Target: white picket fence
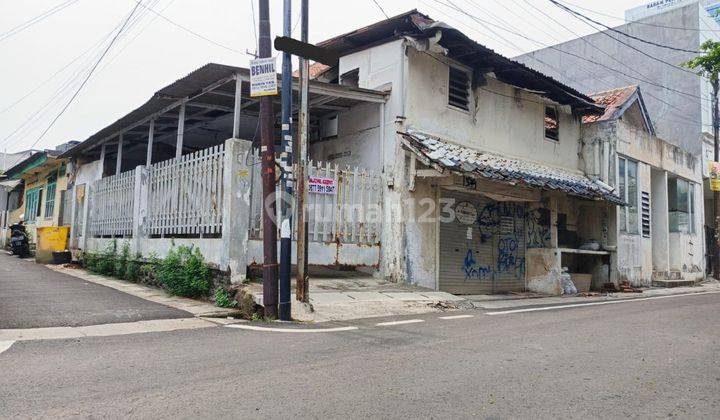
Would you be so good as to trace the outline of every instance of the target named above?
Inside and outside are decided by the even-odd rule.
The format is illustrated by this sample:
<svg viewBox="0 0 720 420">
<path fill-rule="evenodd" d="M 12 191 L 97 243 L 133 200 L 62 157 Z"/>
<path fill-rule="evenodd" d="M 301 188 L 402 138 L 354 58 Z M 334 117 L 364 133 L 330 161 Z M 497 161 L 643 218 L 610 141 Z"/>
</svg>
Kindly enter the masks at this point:
<svg viewBox="0 0 720 420">
<path fill-rule="evenodd" d="M 224 145 L 219 145 L 190 154 L 154 164 L 148 169 L 146 213 L 141 209 L 139 214 L 146 214 L 146 233 L 151 237 L 221 237 L 223 230 L 222 220 L 224 194 L 229 194 L 224 189 Z M 311 242 L 326 243 L 348 243 L 362 245 L 377 245 L 380 241 L 382 213 L 382 176 L 360 168 L 340 168 L 336 163 L 310 162 L 308 176 L 334 187 L 324 193 L 309 190 L 306 204 L 308 215 L 308 234 Z M 134 197 L 141 192 L 135 184 L 135 170 L 95 181 L 90 188 L 88 229 L 90 237 L 131 237 L 133 230 Z M 258 157 L 248 164 L 252 166 L 250 187 L 249 238 L 256 239 L 262 238 L 262 187 Z M 83 226 L 77 226 L 76 231 L 80 232 Z M 295 217 L 297 221 L 297 210 L 293 209 Z M 143 208 L 142 198 L 138 205 Z"/>
<path fill-rule="evenodd" d="M 114 176 L 103 178 L 94 182 L 91 187 L 90 196 L 90 208 L 91 212 L 88 228 L 92 237 L 128 237 L 132 236 L 134 191 L 135 179 L 134 171 L 129 171 Z"/>
<path fill-rule="evenodd" d="M 357 167 L 341 169 L 339 165 L 320 162 L 309 162 L 308 178 L 319 178 L 323 180 L 333 180 L 330 184 L 335 186 L 334 193 L 325 193 L 309 192 L 306 205 L 308 214 L 308 237 L 311 242 L 331 243 L 335 242 L 372 245 L 380 242 L 382 211 L 382 180 L 380 176 L 369 171 Z M 251 196 L 250 236 L 254 239 L 262 238 L 262 192 L 259 165 L 256 165 L 253 177 Z M 294 220 L 297 220 L 297 209 L 294 209 Z"/>
<path fill-rule="evenodd" d="M 222 231 L 223 175 L 224 145 L 219 145 L 182 156 L 179 160 L 173 159 L 153 164 L 149 172 L 148 223 L 150 235 L 162 236 L 188 235 L 193 236 L 220 235 Z"/>
</svg>

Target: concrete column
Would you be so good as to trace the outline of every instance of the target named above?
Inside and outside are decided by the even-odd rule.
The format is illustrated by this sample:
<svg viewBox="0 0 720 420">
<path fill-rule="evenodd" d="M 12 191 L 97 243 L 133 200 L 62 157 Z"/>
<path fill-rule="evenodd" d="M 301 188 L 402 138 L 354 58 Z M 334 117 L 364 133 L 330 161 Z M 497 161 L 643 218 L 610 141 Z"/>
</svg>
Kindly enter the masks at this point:
<svg viewBox="0 0 720 420">
<path fill-rule="evenodd" d="M 118 140 L 118 144 L 116 162 L 115 175 L 117 175 L 121 173 L 122 165 L 122 158 L 123 146 L 124 138 L 123 134 L 121 134 Z"/>
<path fill-rule="evenodd" d="M 148 199 L 149 187 L 149 171 L 147 167 L 140 165 L 135 168 L 134 198 L 133 205 L 133 223 L 131 247 L 133 254 L 138 253 L 142 254 L 143 251 L 142 246 L 143 240 L 148 237 L 147 218 Z"/>
<path fill-rule="evenodd" d="M 252 143 L 246 140 L 228 139 L 225 143 L 225 148 L 223 182 L 223 229 L 222 234 L 223 248 L 222 265 L 230 271 L 231 283 L 243 282 L 246 278 L 248 244 L 249 240 L 249 220 L 247 216 L 250 211 L 251 166 L 247 165 L 252 162 L 250 158 L 252 151 Z"/>
<path fill-rule="evenodd" d="M 87 183 L 85 185 L 84 198 L 83 196 L 84 204 L 84 211 L 82 216 L 83 220 L 82 233 L 82 243 L 81 248 L 83 252 L 87 252 L 87 246 L 89 230 L 89 219 L 91 208 L 90 210 L 91 205 L 90 196 L 92 187 L 92 183 Z"/>
<path fill-rule="evenodd" d="M 73 184 L 73 188 L 66 191 L 66 194 L 71 194 L 71 209 L 69 241 L 69 248 L 71 249 L 77 246 L 76 233 L 77 235 L 76 229 L 77 205 L 76 186 Z"/>
<path fill-rule="evenodd" d="M 106 154 L 106 145 L 104 142 L 101 147 L 100 157 L 99 162 L 100 162 L 98 170 L 99 173 L 97 179 L 101 179 L 104 175 L 104 166 Z"/>
<path fill-rule="evenodd" d="M 151 119 L 150 122 L 148 137 L 148 142 L 146 154 L 146 167 L 150 167 L 152 163 L 152 153 L 154 138 L 155 119 Z"/>
<path fill-rule="evenodd" d="M 549 203 L 550 211 L 550 248 L 559 248 L 558 226 L 557 228 L 558 214 L 558 197 L 553 194 L 550 197 Z"/>
<path fill-rule="evenodd" d="M 669 271 L 670 267 L 670 252 L 669 213 L 667 172 L 662 170 L 651 170 L 651 226 L 652 260 L 653 270 L 664 272 Z"/>
<path fill-rule="evenodd" d="M 184 101 L 180 106 L 179 112 L 176 145 L 176 159 L 180 159 L 182 156 L 183 143 L 185 119 L 186 107 Z"/>
</svg>

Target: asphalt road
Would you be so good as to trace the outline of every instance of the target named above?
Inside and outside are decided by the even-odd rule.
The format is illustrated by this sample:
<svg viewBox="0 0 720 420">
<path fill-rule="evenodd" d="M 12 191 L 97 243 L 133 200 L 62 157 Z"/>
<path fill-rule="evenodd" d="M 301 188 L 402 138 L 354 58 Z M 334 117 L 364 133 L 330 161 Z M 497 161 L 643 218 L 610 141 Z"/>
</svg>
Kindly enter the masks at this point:
<svg viewBox="0 0 720 420">
<path fill-rule="evenodd" d="M 490 316 L 474 310 L 472 318 L 443 320 L 436 315 L 421 316 L 423 323 L 377 327 L 378 320 L 365 320 L 356 331 L 310 334 L 269 333 L 219 327 L 187 331 L 61 340 L 18 342 L 0 356 L 0 417 L 25 417 L 244 418 L 656 418 L 661 417 L 720 418 L 720 294 L 706 294 L 601 306 Z"/>
<path fill-rule="evenodd" d="M 144 300 L 104 286 L 87 282 L 75 277 L 53 271 L 43 266 L 8 255 L 4 251 L 0 251 L 0 329 L 75 326 L 80 326 L 148 320 L 193 317 L 189 313 Z"/>
</svg>

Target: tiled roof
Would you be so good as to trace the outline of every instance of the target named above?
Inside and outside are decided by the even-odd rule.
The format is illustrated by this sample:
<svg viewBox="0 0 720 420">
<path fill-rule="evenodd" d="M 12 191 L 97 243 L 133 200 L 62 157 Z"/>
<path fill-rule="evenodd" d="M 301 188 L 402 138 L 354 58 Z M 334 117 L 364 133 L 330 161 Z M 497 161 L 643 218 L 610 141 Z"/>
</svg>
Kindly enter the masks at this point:
<svg viewBox="0 0 720 420">
<path fill-rule="evenodd" d="M 590 123 L 600 121 L 610 120 L 616 118 L 618 113 L 626 102 L 631 98 L 638 89 L 637 84 L 624 87 L 591 94 L 589 96 L 597 103 L 606 107 L 605 112 L 601 115 L 586 115 L 582 118 L 584 123 Z"/>
<path fill-rule="evenodd" d="M 315 62 L 309 65 L 309 79 L 315 79 L 321 75 L 331 67 L 319 62 Z M 295 70 L 293 73 L 293 77 L 299 77 L 299 70 Z"/>
<path fill-rule="evenodd" d="M 410 129 L 405 132 L 398 132 L 404 139 L 405 146 L 416 154 L 424 161 L 440 171 L 448 171 L 464 175 L 472 175 L 515 185 L 524 185 L 535 188 L 557 190 L 586 199 L 608 201 L 614 204 L 624 205 L 624 201 L 614 194 L 612 188 L 592 180 L 582 174 L 521 159 L 507 157 L 452 144 L 442 139 Z"/>
</svg>

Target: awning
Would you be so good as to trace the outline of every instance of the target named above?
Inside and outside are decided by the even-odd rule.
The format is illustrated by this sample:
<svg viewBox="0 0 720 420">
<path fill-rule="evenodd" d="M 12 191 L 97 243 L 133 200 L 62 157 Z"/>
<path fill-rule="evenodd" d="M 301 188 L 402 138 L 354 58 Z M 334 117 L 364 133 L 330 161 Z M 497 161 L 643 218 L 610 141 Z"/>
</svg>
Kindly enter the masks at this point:
<svg viewBox="0 0 720 420">
<path fill-rule="evenodd" d="M 11 179 L 9 180 L 4 180 L 0 181 L 0 189 L 4 189 L 6 191 L 11 191 L 19 185 L 22 181 L 23 180 L 17 179 Z"/>
<path fill-rule="evenodd" d="M 442 173 L 448 172 L 466 176 L 477 176 L 514 185 L 520 185 L 549 190 L 558 190 L 577 197 L 593 200 L 603 200 L 619 205 L 625 205 L 624 201 L 613 193 L 613 189 L 582 174 L 525 160 L 503 156 L 456 145 L 443 139 L 410 129 L 405 132 L 398 132 L 403 138 L 405 147 L 416 154 L 424 163 Z"/>
</svg>

